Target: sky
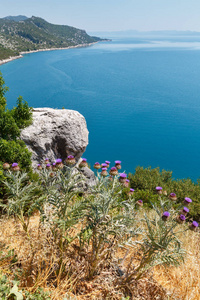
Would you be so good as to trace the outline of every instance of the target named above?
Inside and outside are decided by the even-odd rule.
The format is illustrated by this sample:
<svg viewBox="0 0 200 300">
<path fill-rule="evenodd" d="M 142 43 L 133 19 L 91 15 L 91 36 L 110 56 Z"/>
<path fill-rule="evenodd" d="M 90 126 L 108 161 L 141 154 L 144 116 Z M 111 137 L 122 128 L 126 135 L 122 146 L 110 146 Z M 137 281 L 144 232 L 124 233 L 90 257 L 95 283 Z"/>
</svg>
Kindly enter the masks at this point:
<svg viewBox="0 0 200 300">
<path fill-rule="evenodd" d="M 41 17 L 51 23 L 57 24 L 68 25 L 83 29 L 84 29 L 88 32 L 103 31 L 112 31 L 135 30 L 143 31 L 162 30 L 183 30 L 200 31 L 200 0 L 0 0 L 0 18 L 10 15 L 26 15 L 27 17 L 36 16 Z"/>
</svg>

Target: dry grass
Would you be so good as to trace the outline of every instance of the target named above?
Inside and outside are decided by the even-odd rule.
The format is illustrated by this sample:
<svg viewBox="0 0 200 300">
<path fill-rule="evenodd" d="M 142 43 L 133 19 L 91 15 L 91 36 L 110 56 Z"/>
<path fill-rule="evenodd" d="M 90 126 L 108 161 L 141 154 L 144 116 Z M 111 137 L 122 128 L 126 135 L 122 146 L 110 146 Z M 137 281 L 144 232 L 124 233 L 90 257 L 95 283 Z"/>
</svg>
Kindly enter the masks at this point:
<svg viewBox="0 0 200 300">
<path fill-rule="evenodd" d="M 158 267 L 154 271 L 154 278 L 164 287 L 169 291 L 171 295 L 169 299 L 184 300 L 200 300 L 200 233 L 196 233 L 189 231 L 182 234 L 181 239 L 183 242 L 183 247 L 186 249 L 187 253 L 186 259 L 184 264 L 177 268 L 173 267 L 170 268 Z"/>
<path fill-rule="evenodd" d="M 188 253 L 185 263 L 177 268 L 170 268 L 158 267 L 144 279 L 139 280 L 139 282 L 133 282 L 129 285 L 121 287 L 118 283 L 119 279 L 115 263 L 111 262 L 104 266 L 101 274 L 95 276 L 93 280 L 87 281 L 86 277 L 84 257 L 80 257 L 74 247 L 67 251 L 65 259 L 65 270 L 64 275 L 60 276 L 57 272 L 57 265 L 58 261 L 56 253 L 56 248 L 52 240 L 48 235 L 48 232 L 39 228 L 39 216 L 36 215 L 31 218 L 30 225 L 30 232 L 31 240 L 34 246 L 34 256 L 32 253 L 29 242 L 21 226 L 13 219 L 4 219 L 0 221 L 0 245 L 2 253 L 0 256 L 4 258 L 9 249 L 13 249 L 18 258 L 11 268 L 10 263 L 12 258 L 8 258 L 0 260 L 0 271 L 12 279 L 14 273 L 18 273 L 21 288 L 25 288 L 33 293 L 38 287 L 42 287 L 46 290 L 52 292 L 52 300 L 62 300 L 65 295 L 72 297 L 68 299 L 76 300 L 102 299 L 117 300 L 129 295 L 132 300 L 151 300 L 155 299 L 160 300 L 168 299 L 185 300 L 195 300 L 200 299 L 200 234 L 188 231 L 182 235 L 183 245 Z M 130 252 L 126 255 L 126 251 L 121 249 L 115 254 L 117 262 L 122 261 L 122 270 L 127 267 L 127 263 L 131 257 L 138 258 L 136 253 Z"/>
</svg>

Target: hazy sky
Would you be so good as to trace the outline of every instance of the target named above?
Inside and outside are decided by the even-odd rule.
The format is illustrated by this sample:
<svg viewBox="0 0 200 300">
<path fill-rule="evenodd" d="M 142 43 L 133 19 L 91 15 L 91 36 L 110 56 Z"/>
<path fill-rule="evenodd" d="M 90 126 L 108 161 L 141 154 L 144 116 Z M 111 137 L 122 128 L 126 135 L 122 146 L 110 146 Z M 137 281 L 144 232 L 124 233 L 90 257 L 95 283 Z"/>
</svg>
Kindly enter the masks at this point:
<svg viewBox="0 0 200 300">
<path fill-rule="evenodd" d="M 88 31 L 114 31 L 134 29 L 143 31 L 154 30 L 191 30 L 200 31 L 200 0 L 0 0 L 0 17 L 4 17 L 10 15 L 25 15 L 30 18 L 32 15 L 41 17 L 52 23 L 69 25 L 87 30 Z"/>
</svg>

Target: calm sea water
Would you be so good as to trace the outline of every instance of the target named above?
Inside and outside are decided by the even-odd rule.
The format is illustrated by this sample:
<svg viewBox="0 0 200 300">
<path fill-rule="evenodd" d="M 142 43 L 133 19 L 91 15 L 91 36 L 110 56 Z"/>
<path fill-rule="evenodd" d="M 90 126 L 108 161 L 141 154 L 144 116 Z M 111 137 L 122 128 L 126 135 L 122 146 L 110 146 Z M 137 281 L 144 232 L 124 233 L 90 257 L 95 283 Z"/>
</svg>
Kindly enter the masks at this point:
<svg viewBox="0 0 200 300">
<path fill-rule="evenodd" d="M 92 166 L 96 161 L 103 162 L 109 159 L 113 164 L 115 160 L 122 160 L 123 170 L 133 173 L 136 166 L 153 167 L 158 167 L 173 171 L 174 178 L 183 178 L 190 177 L 195 181 L 200 175 L 200 37 L 162 38 L 156 37 L 115 38 L 111 42 L 105 42 L 96 44 L 91 47 L 29 54 L 20 59 L 1 66 L 0 69 L 10 90 L 7 94 L 8 106 L 10 108 L 15 105 L 17 97 L 21 94 L 31 107 L 48 107 L 78 110 L 86 119 L 89 132 L 89 143 L 85 155 Z"/>
</svg>

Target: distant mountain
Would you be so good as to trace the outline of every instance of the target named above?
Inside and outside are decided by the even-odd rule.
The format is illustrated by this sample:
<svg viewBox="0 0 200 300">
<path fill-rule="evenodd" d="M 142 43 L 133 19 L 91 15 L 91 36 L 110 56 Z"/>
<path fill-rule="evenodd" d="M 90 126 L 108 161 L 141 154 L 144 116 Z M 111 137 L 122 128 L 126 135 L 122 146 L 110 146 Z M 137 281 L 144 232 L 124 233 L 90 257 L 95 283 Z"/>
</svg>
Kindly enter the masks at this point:
<svg viewBox="0 0 200 300">
<path fill-rule="evenodd" d="M 200 36 L 200 32 L 194 31 L 180 31 L 174 30 L 148 31 L 127 30 L 126 30 L 124 31 L 110 31 L 94 32 L 90 32 L 90 34 L 94 34 L 103 37 L 131 37 L 150 36 L 157 36 L 161 37 L 172 36 Z"/>
<path fill-rule="evenodd" d="M 19 55 L 20 52 L 43 49 L 54 48 L 65 48 L 65 47 L 89 44 L 94 42 L 101 41 L 99 37 L 89 36 L 86 31 L 69 26 L 65 25 L 57 25 L 51 24 L 41 18 L 33 16 L 30 18 L 23 16 L 18 16 L 16 17 L 12 17 L 0 18 L 0 59 L 4 59 L 13 56 Z M 23 20 L 18 20 L 21 18 L 26 18 Z"/>
<path fill-rule="evenodd" d="M 16 22 L 23 21 L 27 19 L 28 19 L 28 17 L 21 15 L 17 16 L 8 16 L 2 19 L 4 19 L 11 20 Z"/>
</svg>

